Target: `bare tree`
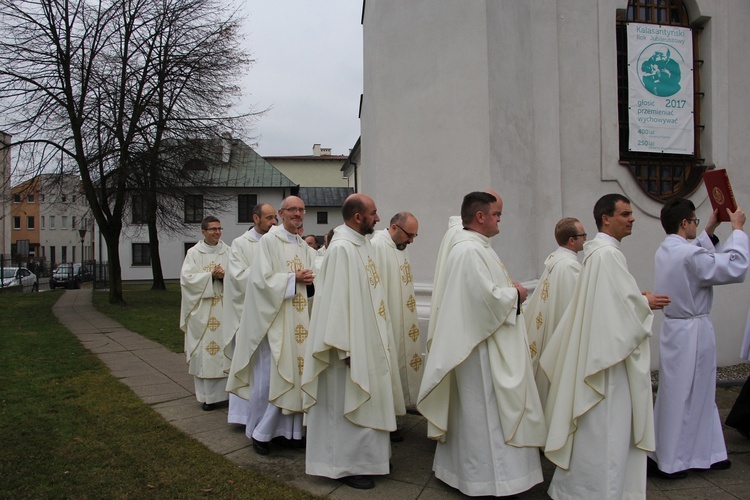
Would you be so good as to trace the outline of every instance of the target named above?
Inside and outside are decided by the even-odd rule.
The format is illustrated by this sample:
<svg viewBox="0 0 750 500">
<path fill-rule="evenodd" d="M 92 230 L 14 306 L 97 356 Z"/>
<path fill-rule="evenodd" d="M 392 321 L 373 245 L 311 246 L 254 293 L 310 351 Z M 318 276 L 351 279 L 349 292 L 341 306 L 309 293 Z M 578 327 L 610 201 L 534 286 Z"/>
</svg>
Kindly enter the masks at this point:
<svg viewBox="0 0 750 500">
<path fill-rule="evenodd" d="M 26 159 L 24 175 L 30 176 L 56 166 L 55 155 L 63 154 L 77 170 L 94 217 L 107 244 L 110 273 L 110 303 L 123 302 L 119 246 L 129 185 L 135 176 L 163 186 L 171 177 L 160 175 L 160 149 L 165 140 L 217 136 L 219 130 L 240 129 L 243 117 L 231 114 L 231 107 L 240 90 L 231 83 L 245 70 L 251 59 L 240 46 L 240 18 L 216 0 L 0 0 L 0 128 L 13 135 L 13 146 L 19 147 L 19 157 Z M 151 243 L 158 245 L 155 232 Z"/>
</svg>

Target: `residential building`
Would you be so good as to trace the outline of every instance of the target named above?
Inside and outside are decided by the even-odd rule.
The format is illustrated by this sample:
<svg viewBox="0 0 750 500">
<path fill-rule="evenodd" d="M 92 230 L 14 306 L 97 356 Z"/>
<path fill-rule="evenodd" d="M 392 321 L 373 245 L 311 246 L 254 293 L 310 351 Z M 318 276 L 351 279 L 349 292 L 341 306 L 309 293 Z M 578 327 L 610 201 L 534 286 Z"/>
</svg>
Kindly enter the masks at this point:
<svg viewBox="0 0 750 500">
<path fill-rule="evenodd" d="M 322 148 L 320 144 L 313 144 L 312 155 L 265 156 L 266 160 L 285 175 L 299 185 L 306 187 L 351 187 L 349 179 L 342 174 L 342 166 L 348 161 L 348 155 L 333 155 L 330 148 Z"/>
<path fill-rule="evenodd" d="M 12 188 L 12 255 L 24 262 L 32 259 L 49 263 L 53 269 L 58 263 L 73 262 L 92 259 L 94 255 L 93 223 L 87 201 L 82 191 L 80 179 L 76 176 L 68 174 L 41 174 Z M 81 229 L 86 229 L 86 235 L 81 237 Z"/>
</svg>

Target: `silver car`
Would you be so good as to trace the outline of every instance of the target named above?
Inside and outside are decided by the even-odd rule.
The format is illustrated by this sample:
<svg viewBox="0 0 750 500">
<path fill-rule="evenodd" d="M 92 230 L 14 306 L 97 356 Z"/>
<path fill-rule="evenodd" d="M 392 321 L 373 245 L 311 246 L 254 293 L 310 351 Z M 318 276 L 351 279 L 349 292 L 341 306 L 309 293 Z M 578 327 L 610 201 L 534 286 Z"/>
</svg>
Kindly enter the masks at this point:
<svg viewBox="0 0 750 500">
<path fill-rule="evenodd" d="M 23 291 L 29 291 L 38 292 L 38 283 L 36 275 L 26 268 L 24 267 L 4 267 L 2 270 L 2 279 L 0 285 L 3 287 L 19 286 L 20 284 L 23 288 Z"/>
</svg>

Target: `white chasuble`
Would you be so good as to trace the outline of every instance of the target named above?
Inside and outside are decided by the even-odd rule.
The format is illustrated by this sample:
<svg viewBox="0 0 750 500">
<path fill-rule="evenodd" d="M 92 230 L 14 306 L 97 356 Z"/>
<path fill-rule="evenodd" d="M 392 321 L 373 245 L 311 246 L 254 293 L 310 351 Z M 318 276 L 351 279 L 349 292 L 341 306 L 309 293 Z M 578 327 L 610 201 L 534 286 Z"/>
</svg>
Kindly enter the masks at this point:
<svg viewBox="0 0 750 500">
<path fill-rule="evenodd" d="M 743 282 L 749 265 L 748 238 L 743 231 L 735 230 L 722 246 L 715 248 L 705 231 L 692 243 L 675 234 L 667 236 L 656 252 L 654 293 L 670 295 L 671 304 L 663 309 L 665 317 L 659 334 L 659 386 L 654 409 L 655 417 L 656 451 L 652 456 L 657 462 L 660 470 L 670 473 L 691 469 L 707 469 L 714 463 L 728 459 L 720 417 L 715 401 L 716 383 L 716 337 L 710 317 L 714 286 Z"/>
<path fill-rule="evenodd" d="M 310 474 L 334 478 L 362 474 L 387 474 L 389 470 L 390 446 L 389 432 L 396 429 L 396 411 L 404 412 L 402 395 L 400 409 L 394 396 L 386 307 L 381 279 L 374 261 L 374 253 L 369 241 L 362 235 L 343 225 L 337 228 L 322 263 L 316 293 L 316 301 L 310 324 L 310 342 L 306 351 L 302 385 L 307 424 L 306 472 Z"/>
<path fill-rule="evenodd" d="M 502 262 L 489 245 L 489 239 L 473 231 L 464 230 L 455 235 L 435 290 L 441 298 L 438 311 L 417 407 L 428 421 L 428 437 L 438 440 L 434 466 L 436 477 L 470 495 L 507 495 L 521 492 L 542 481 L 538 447 L 543 445 L 546 434 L 543 413 L 533 378 L 523 316 L 518 310 L 518 293 Z"/>
<path fill-rule="evenodd" d="M 460 216 L 450 216 L 448 223 L 448 228 L 441 241 L 438 253 L 433 281 L 433 291 L 431 299 L 430 315 L 426 343 L 426 351 L 429 352 L 431 342 L 434 332 L 435 319 L 439 310 L 442 297 L 438 293 L 436 286 L 439 280 L 450 250 L 454 242 L 454 238 L 462 233 L 463 229 Z"/>
<path fill-rule="evenodd" d="M 628 270 L 625 258 L 619 249 L 619 241 L 600 232 L 597 237 L 585 244 L 582 270 L 570 304 L 541 357 L 540 364 L 551 382 L 545 413 L 549 430 L 544 454 L 558 466 L 548 493 L 554 498 L 580 498 L 581 491 L 587 491 L 587 498 L 645 498 L 646 451 L 654 450 L 653 410 L 651 385 L 649 340 L 653 315 L 648 303 Z"/>
<path fill-rule="evenodd" d="M 230 249 L 224 282 L 224 318 L 223 322 L 225 337 L 225 349 L 227 356 L 231 358 L 233 354 L 237 332 L 239 327 L 247 286 L 249 279 L 250 267 L 256 246 L 261 236 L 253 227 L 241 235 L 232 242 Z"/>
<path fill-rule="evenodd" d="M 371 240 L 376 256 L 376 264 L 382 280 L 394 338 L 394 365 L 398 367 L 405 405 L 412 406 L 416 404 L 424 367 L 423 348 L 418 321 L 412 269 L 409 260 L 408 250 L 398 250 L 387 229 L 375 232 Z"/>
<path fill-rule="evenodd" d="M 534 375 L 541 402 L 545 407 L 549 386 L 549 381 L 539 366 L 539 359 L 570 301 L 577 282 L 581 267 L 575 252 L 563 247 L 560 247 L 547 257 L 544 263 L 544 269 L 537 286 L 524 309 L 524 314 Z"/>
<path fill-rule="evenodd" d="M 189 373 L 199 378 L 208 379 L 226 378 L 225 370 L 229 369 L 229 360 L 224 353 L 224 338 L 222 326 L 223 314 L 223 284 L 221 280 L 213 280 L 211 273 L 218 264 L 226 269 L 229 247 L 221 241 L 214 247 L 207 245 L 204 241 L 200 241 L 187 252 L 181 271 L 181 301 L 180 328 L 185 334 L 185 351 L 189 367 Z"/>
<path fill-rule="evenodd" d="M 311 269 L 312 263 L 305 242 L 297 235 L 291 235 L 281 226 L 274 226 L 259 242 L 251 265 L 250 274 L 240 325 L 243 334 L 237 336 L 234 357 L 227 386 L 228 390 L 246 399 L 251 399 L 253 395 L 253 365 L 261 340 L 267 338 L 272 360 L 268 398 L 270 403 L 282 409 L 285 414 L 303 411 L 300 383 L 309 324 L 308 304 L 306 286 L 295 282 L 293 293 L 289 293 L 289 284 L 296 270 Z"/>
</svg>

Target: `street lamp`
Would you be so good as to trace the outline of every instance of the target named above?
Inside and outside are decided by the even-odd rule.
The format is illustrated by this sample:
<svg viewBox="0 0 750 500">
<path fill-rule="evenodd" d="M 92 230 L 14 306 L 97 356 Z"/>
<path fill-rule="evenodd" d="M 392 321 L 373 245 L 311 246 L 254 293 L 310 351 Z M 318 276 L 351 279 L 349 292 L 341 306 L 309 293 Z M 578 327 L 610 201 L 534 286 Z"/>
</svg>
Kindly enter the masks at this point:
<svg viewBox="0 0 750 500">
<path fill-rule="evenodd" d="M 83 229 L 79 229 L 79 232 L 81 244 L 81 250 L 82 248 L 81 255 L 81 263 L 83 268 L 84 256 L 84 242 L 87 231 L 85 228 L 81 228 Z"/>
</svg>

